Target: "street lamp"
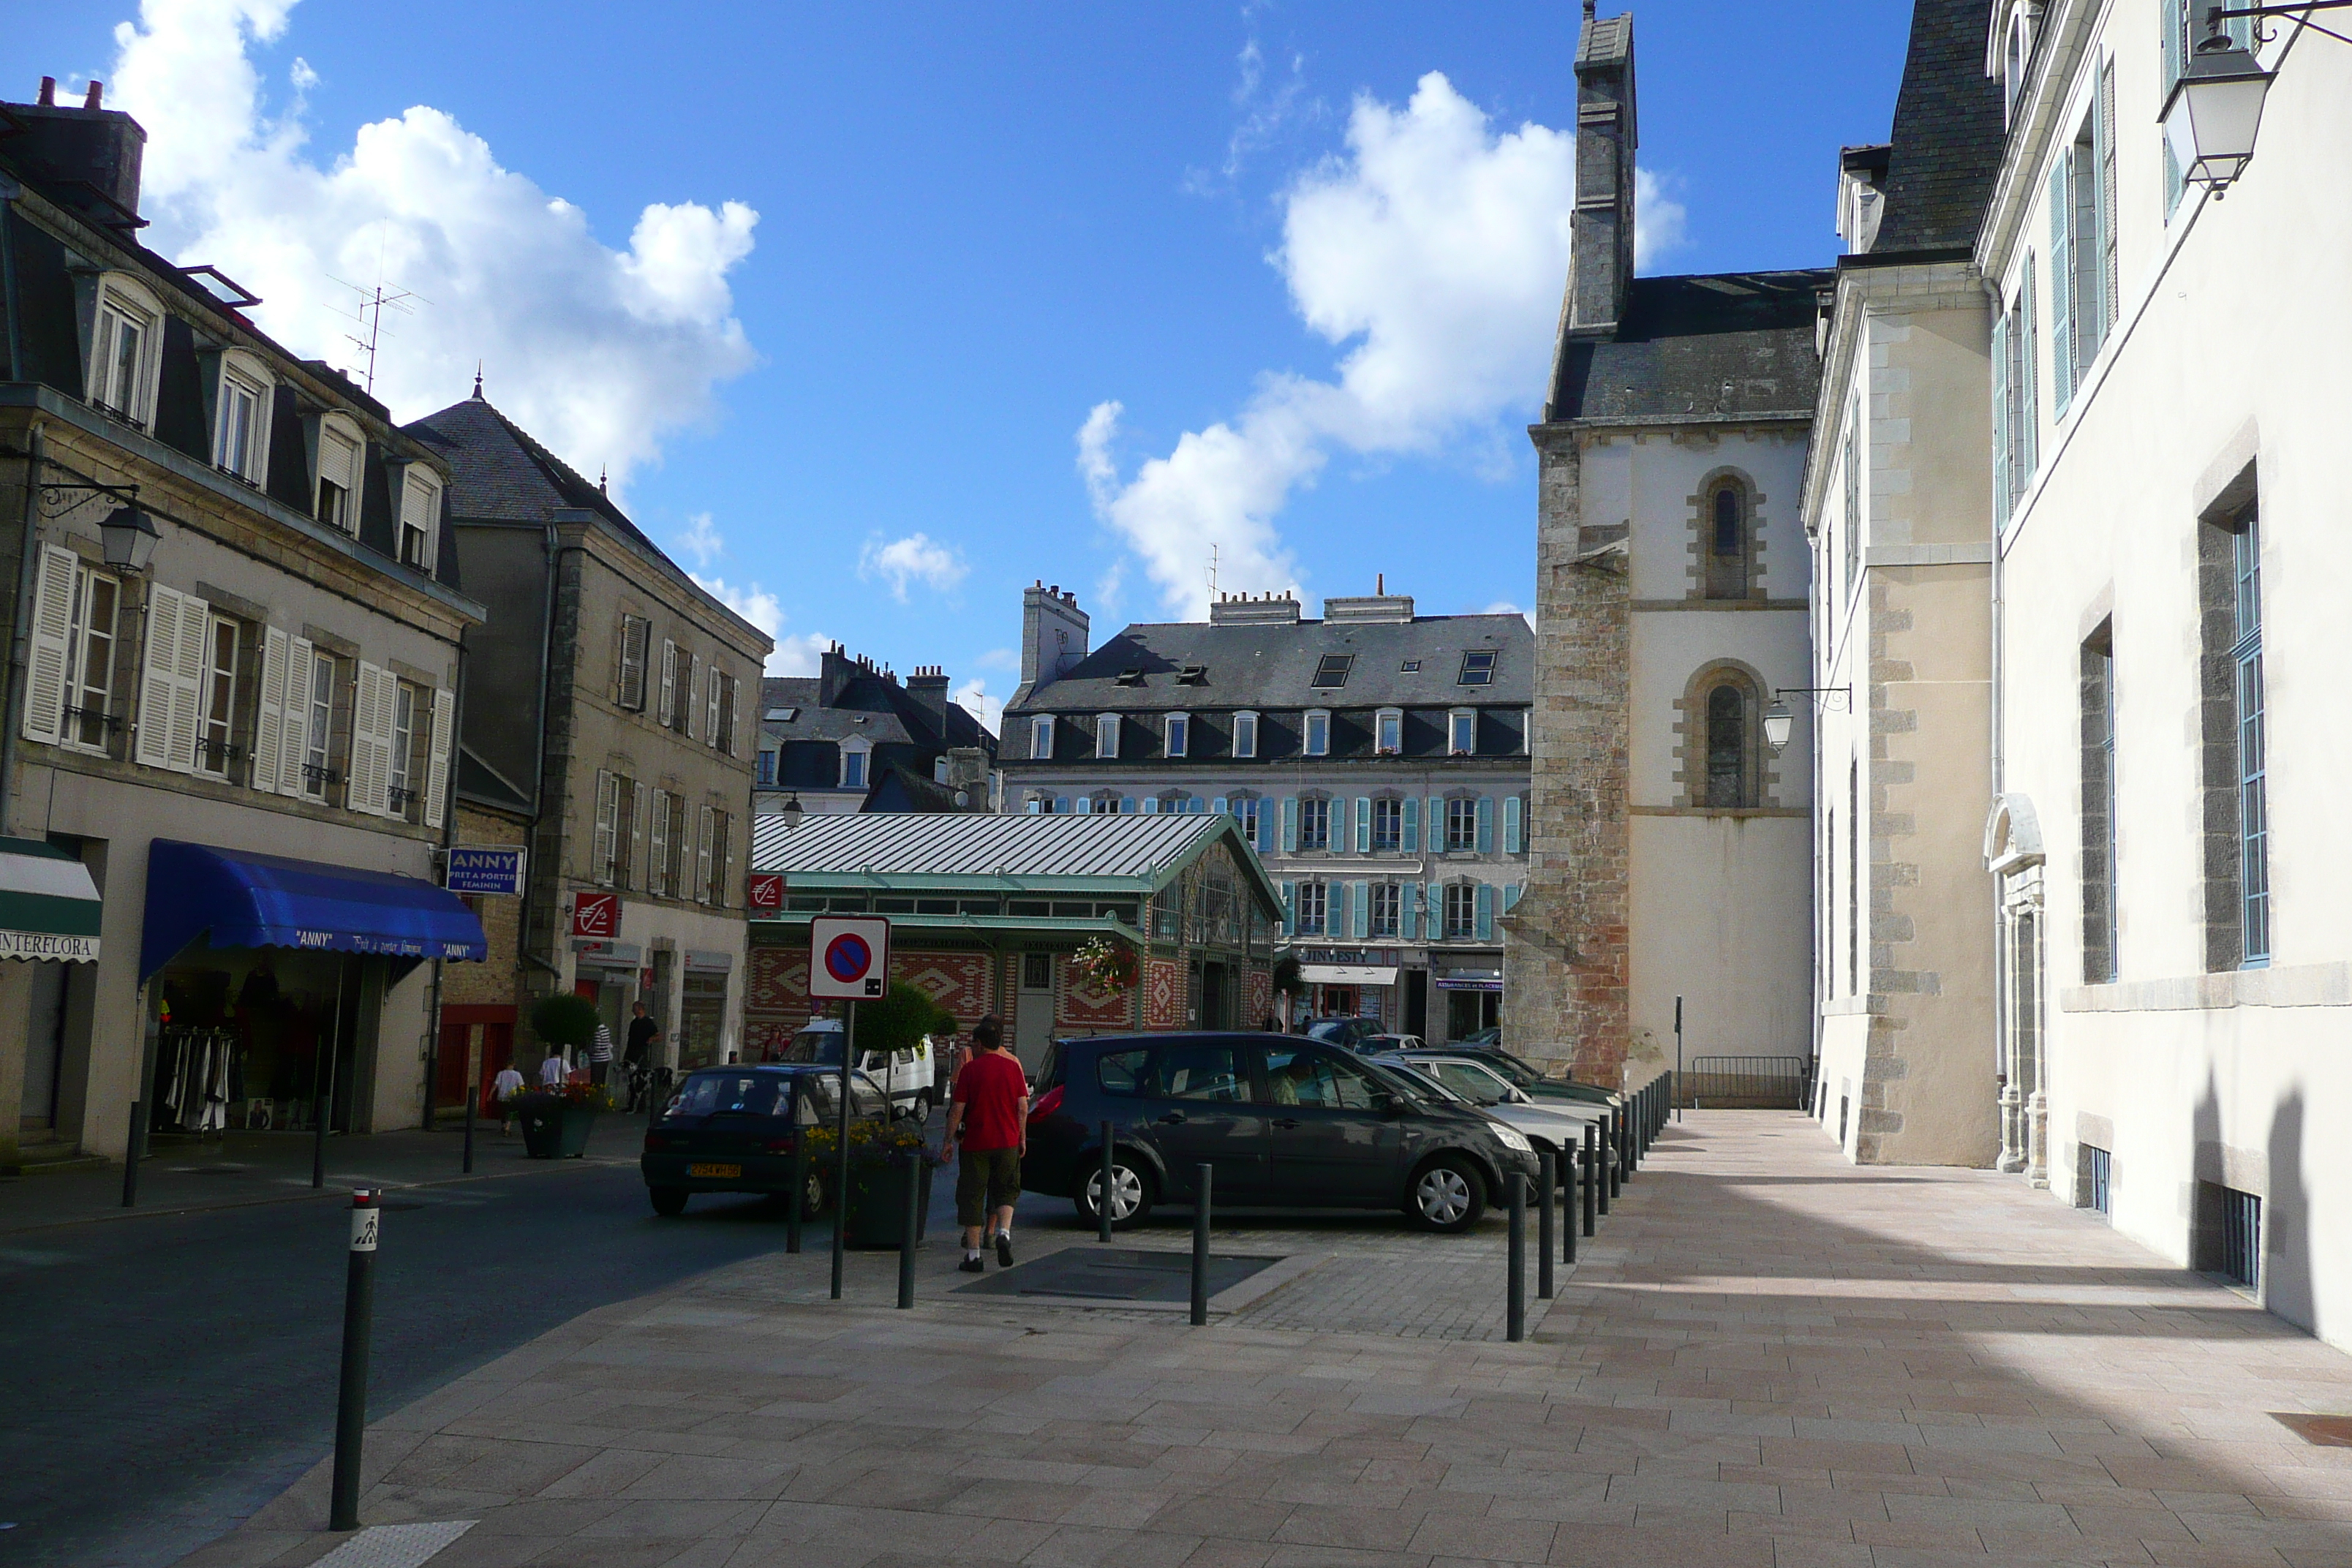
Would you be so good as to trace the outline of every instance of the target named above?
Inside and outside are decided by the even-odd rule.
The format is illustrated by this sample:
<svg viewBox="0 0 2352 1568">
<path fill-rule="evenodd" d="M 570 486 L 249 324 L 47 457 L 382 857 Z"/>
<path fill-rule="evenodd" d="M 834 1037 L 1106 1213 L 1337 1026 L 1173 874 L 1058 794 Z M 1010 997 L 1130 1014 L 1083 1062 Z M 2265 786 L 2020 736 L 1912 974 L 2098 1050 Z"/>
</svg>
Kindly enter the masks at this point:
<svg viewBox="0 0 2352 1568">
<path fill-rule="evenodd" d="M 1787 702 L 1776 700 L 1766 708 L 1763 715 L 1764 731 L 1768 746 L 1776 752 L 1784 748 L 1791 736 L 1794 713 Z"/>
<path fill-rule="evenodd" d="M 789 795 L 780 812 L 788 831 L 796 829 L 802 819 L 804 809 L 797 798 L 796 792 Z"/>
<path fill-rule="evenodd" d="M 142 574 L 148 569 L 161 538 L 148 516 L 133 504 L 118 507 L 100 525 L 104 560 L 109 566 L 133 574 Z"/>
<path fill-rule="evenodd" d="M 1764 736 L 1769 748 L 1776 752 L 1783 749 L 1791 738 L 1793 728 L 1793 710 L 1782 699 L 1790 694 L 1803 694 L 1823 702 L 1834 701 L 1840 710 L 1850 710 L 1851 688 L 1775 688 L 1774 700 L 1763 711 Z"/>
<path fill-rule="evenodd" d="M 2221 33 L 2218 16 L 2208 37 L 2199 43 L 2189 65 L 2171 89 L 2162 113 L 2163 129 L 2174 158 L 2188 181 L 2210 187 L 2218 201 L 2251 159 L 2272 74 L 2262 68 L 2252 53 Z"/>
</svg>

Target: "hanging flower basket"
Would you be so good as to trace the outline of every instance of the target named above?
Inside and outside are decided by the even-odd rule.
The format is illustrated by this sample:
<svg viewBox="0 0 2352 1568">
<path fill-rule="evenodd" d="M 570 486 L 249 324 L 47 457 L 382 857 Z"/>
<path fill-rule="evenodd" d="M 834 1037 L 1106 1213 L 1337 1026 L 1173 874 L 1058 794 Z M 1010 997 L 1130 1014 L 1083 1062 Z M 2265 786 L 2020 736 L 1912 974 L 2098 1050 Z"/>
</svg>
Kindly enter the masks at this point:
<svg viewBox="0 0 2352 1568">
<path fill-rule="evenodd" d="M 1081 946 L 1072 960 L 1073 969 L 1081 981 L 1092 988 L 1111 993 L 1123 993 L 1135 989 L 1139 978 L 1139 963 L 1134 948 L 1108 937 L 1097 936 Z"/>
</svg>

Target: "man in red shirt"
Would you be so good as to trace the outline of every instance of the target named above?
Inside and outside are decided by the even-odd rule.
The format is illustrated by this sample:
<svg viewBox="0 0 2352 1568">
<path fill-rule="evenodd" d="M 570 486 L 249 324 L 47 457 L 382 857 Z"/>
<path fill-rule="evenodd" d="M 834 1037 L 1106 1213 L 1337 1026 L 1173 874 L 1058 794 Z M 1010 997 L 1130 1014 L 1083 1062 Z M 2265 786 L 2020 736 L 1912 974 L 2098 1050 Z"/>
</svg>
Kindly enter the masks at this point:
<svg viewBox="0 0 2352 1568">
<path fill-rule="evenodd" d="M 961 1134 L 961 1160 L 957 1187 L 958 1215 L 964 1231 L 963 1272 L 982 1272 L 982 1243 L 992 1235 L 1001 1268 L 1014 1264 L 1009 1231 L 1021 1184 L 1021 1161 L 1025 1152 L 1029 1094 L 1025 1076 L 1013 1054 L 1001 1047 L 1001 1026 L 992 1015 L 973 1027 L 973 1053 L 955 1077 L 942 1152 L 956 1152 Z"/>
</svg>

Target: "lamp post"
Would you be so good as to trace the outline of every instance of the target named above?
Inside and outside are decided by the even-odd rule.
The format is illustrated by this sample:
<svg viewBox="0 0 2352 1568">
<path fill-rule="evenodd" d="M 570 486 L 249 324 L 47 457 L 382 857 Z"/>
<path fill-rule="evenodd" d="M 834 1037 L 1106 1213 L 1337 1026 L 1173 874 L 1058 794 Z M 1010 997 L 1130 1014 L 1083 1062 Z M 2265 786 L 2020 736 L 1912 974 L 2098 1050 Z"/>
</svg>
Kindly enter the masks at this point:
<svg viewBox="0 0 2352 1568">
<path fill-rule="evenodd" d="M 789 795 L 780 812 L 788 831 L 797 829 L 805 810 L 798 800 L 796 792 Z"/>
<path fill-rule="evenodd" d="M 1776 688 L 1773 701 L 1766 707 L 1762 716 L 1767 746 L 1776 753 L 1785 748 L 1791 737 L 1793 727 L 1793 710 L 1782 699 L 1790 694 L 1804 694 L 1820 699 L 1835 697 L 1840 710 L 1851 710 L 1851 688 Z"/>
<path fill-rule="evenodd" d="M 161 538 L 151 519 L 134 504 L 120 505 L 100 525 L 103 554 L 108 566 L 136 574 L 146 573 Z"/>
<path fill-rule="evenodd" d="M 2207 36 L 2197 44 L 2188 63 L 2168 95 L 2160 118 L 2173 157 L 2187 181 L 2206 186 L 2219 201 L 2252 159 L 2266 95 L 2275 74 L 2263 68 L 2249 47 L 2225 34 L 2223 23 L 2232 19 L 2294 16 L 2305 26 L 2344 42 L 2344 37 L 2310 21 L 2308 12 L 2352 6 L 2352 0 L 2305 0 L 2303 4 L 2231 8 L 2216 5 L 2206 9 Z"/>
</svg>

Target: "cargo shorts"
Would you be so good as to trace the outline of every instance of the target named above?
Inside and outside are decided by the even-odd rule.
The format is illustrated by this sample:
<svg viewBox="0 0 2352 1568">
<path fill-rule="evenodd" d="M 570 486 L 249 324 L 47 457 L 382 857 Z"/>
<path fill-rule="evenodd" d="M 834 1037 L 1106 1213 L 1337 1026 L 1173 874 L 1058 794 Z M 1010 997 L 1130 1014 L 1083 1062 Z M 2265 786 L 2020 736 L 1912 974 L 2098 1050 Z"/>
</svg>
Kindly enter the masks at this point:
<svg viewBox="0 0 2352 1568">
<path fill-rule="evenodd" d="M 1018 1148 L 961 1151 L 956 1191 L 959 1225 L 969 1228 L 985 1225 L 992 1210 L 1015 1205 L 1021 1189 L 1021 1159 Z"/>
</svg>

